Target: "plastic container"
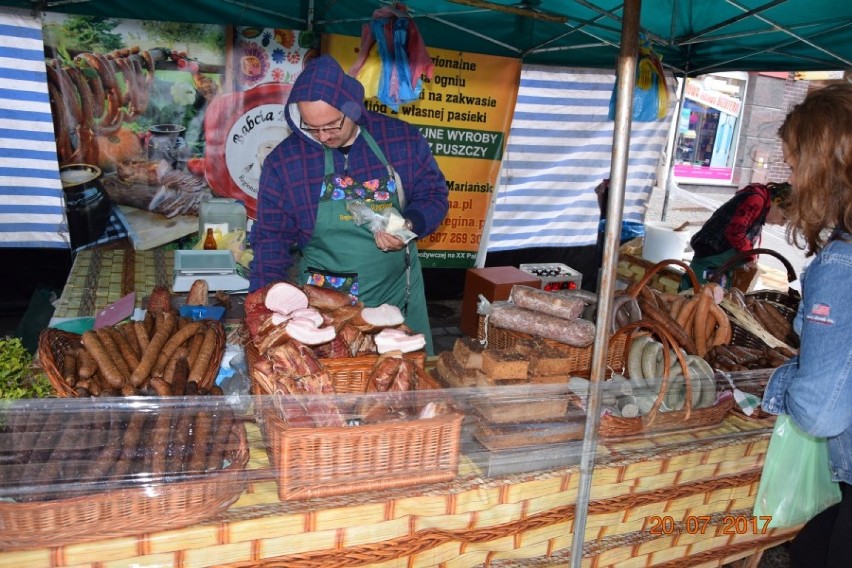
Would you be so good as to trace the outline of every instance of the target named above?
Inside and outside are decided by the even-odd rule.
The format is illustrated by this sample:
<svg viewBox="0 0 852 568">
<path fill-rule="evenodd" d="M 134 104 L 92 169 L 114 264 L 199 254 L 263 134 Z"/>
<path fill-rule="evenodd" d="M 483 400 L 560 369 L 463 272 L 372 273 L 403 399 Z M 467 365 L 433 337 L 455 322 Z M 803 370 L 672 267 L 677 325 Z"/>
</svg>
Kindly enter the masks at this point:
<svg viewBox="0 0 852 568">
<path fill-rule="evenodd" d="M 684 251 L 691 235 L 689 231 L 674 231 L 675 224 L 656 222 L 645 222 L 645 233 L 642 257 L 647 260 L 654 263 L 669 259 L 683 260 Z"/>
<path fill-rule="evenodd" d="M 241 201 L 231 198 L 210 198 L 210 199 L 202 201 L 199 216 L 199 233 L 203 235 L 208 228 L 219 230 L 222 234 L 239 229 L 245 230 L 247 220 L 245 207 Z"/>
<path fill-rule="evenodd" d="M 562 263 L 531 263 L 529 264 L 520 264 L 519 268 L 523 271 L 538 277 L 541 281 L 541 289 L 549 291 L 571 289 L 580 289 L 582 280 L 582 274 Z"/>
</svg>

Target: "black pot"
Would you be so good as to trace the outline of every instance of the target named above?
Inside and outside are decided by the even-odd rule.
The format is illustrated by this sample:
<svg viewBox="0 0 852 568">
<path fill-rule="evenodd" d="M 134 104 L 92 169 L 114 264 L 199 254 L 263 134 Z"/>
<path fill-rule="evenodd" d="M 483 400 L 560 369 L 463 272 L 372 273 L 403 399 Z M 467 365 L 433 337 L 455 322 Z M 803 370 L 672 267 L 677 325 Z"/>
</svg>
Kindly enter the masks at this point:
<svg viewBox="0 0 852 568">
<path fill-rule="evenodd" d="M 110 215 L 112 205 L 100 182 L 102 172 L 97 166 L 86 164 L 74 164 L 60 167 L 60 177 L 65 195 L 67 217 L 72 249 L 76 249 L 99 239 L 104 232 Z"/>
</svg>

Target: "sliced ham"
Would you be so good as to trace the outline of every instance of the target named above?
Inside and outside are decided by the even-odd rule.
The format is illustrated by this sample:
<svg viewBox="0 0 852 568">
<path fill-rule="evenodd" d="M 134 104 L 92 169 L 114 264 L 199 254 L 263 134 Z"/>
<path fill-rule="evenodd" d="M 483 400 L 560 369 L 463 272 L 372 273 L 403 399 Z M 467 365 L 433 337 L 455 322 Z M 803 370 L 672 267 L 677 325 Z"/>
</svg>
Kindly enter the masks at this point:
<svg viewBox="0 0 852 568">
<path fill-rule="evenodd" d="M 396 350 L 402 351 L 403 353 L 416 351 L 425 348 L 425 336 L 422 334 L 406 334 L 398 330 L 388 329 L 384 329 L 373 337 L 378 351 L 381 354 Z"/>
<path fill-rule="evenodd" d="M 332 327 L 318 327 L 314 320 L 303 318 L 293 318 L 287 322 L 285 328 L 288 335 L 294 339 L 306 345 L 319 345 L 333 340 L 336 335 L 336 330 Z"/>
<path fill-rule="evenodd" d="M 285 323 L 294 317 L 290 314 L 283 314 L 276 312 L 272 312 L 270 320 L 271 324 L 275 326 L 279 326 Z"/>
<path fill-rule="evenodd" d="M 292 319 L 299 318 L 308 319 L 316 323 L 316 327 L 320 327 L 325 323 L 325 319 L 321 313 L 314 308 L 309 307 L 297 309 L 289 313 L 285 314 L 274 312 L 273 313 L 271 320 L 274 325 L 279 325 L 284 324 Z"/>
<path fill-rule="evenodd" d="M 288 314 L 299 309 L 303 309 L 308 307 L 308 299 L 304 292 L 297 287 L 286 282 L 279 282 L 272 285 L 267 292 L 264 301 L 265 306 L 269 309 L 280 314 Z"/>
<path fill-rule="evenodd" d="M 309 307 L 307 308 L 299 309 L 292 311 L 289 315 L 291 319 L 300 318 L 309 319 L 315 323 L 316 327 L 321 327 L 325 322 L 323 315 L 315 308 Z"/>
<path fill-rule="evenodd" d="M 398 326 L 404 322 L 404 317 L 398 307 L 388 304 L 383 304 L 374 308 L 363 308 L 358 315 L 350 320 L 352 324 L 362 331 L 372 331 L 389 327 Z"/>
</svg>

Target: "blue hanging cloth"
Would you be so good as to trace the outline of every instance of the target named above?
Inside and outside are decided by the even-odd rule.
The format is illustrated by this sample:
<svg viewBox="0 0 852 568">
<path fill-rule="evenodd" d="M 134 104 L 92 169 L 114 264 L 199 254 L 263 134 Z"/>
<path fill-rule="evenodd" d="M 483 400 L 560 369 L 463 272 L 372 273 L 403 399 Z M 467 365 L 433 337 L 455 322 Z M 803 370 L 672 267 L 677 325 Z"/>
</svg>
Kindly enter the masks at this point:
<svg viewBox="0 0 852 568">
<path fill-rule="evenodd" d="M 417 101 L 422 91 L 422 75 L 432 78 L 433 65 L 418 30 L 403 6 L 398 4 L 392 8 L 388 7 L 377 9 L 369 23 L 362 26 L 361 44 L 358 58 L 349 71 L 350 75 L 355 76 L 364 83 L 368 80 L 372 83 L 364 85 L 366 93 L 376 93 L 376 99 L 398 112 L 399 106 Z M 368 62 L 373 44 L 381 63 L 381 71 L 378 75 L 378 85 L 372 84 L 375 80 L 375 74 L 369 72 Z"/>
</svg>

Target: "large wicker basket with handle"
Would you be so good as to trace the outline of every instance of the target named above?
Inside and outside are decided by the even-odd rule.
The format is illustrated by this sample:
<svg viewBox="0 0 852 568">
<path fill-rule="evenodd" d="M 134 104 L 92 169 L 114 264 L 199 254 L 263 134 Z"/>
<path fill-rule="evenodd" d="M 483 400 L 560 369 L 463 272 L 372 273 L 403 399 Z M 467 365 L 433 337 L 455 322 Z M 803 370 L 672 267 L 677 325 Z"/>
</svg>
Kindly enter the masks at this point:
<svg viewBox="0 0 852 568">
<path fill-rule="evenodd" d="M 564 370 L 566 376 L 570 374 L 586 374 L 590 371 L 593 346 L 583 347 L 575 347 L 549 339 L 539 338 L 523 333 L 494 326 L 491 322 L 486 323 L 487 318 L 479 315 L 478 340 L 487 341 L 488 346 L 501 350 L 510 350 L 521 343 L 529 341 L 537 341 L 557 351 L 569 361 Z M 607 351 L 607 367 L 620 372 L 624 365 L 623 357 L 625 337 L 621 337 L 614 342 Z"/>
<path fill-rule="evenodd" d="M 647 320 L 640 320 L 619 329 L 611 338 L 611 342 L 617 341 L 619 335 L 634 335 L 634 332 L 649 332 L 663 344 L 664 364 L 664 371 L 658 395 L 650 411 L 645 415 L 632 418 L 626 418 L 607 413 L 601 417 L 599 432 L 602 437 L 620 437 L 644 435 L 678 429 L 689 429 L 712 426 L 718 424 L 732 408 L 734 400 L 730 391 L 724 391 L 718 396 L 714 405 L 706 408 L 692 409 L 692 381 L 686 380 L 686 394 L 684 407 L 680 410 L 662 412 L 661 407 L 666 394 L 672 383 L 669 376 L 671 346 L 676 344 L 667 330 L 655 322 Z M 684 376 L 688 378 L 687 366 L 679 349 L 673 349 L 683 370 Z M 624 349 L 629 349 L 630 341 L 626 341 Z"/>
<path fill-rule="evenodd" d="M 274 395 L 260 398 L 256 404 L 256 415 L 261 428 L 271 467 L 275 470 L 279 499 L 284 500 L 297 500 L 448 481 L 454 478 L 458 471 L 462 414 L 456 412 L 423 419 L 409 419 L 347 427 L 293 427 L 284 420 L 280 411 L 282 405 L 300 405 L 296 398 L 284 393 L 271 393 L 257 378 L 254 370 L 260 355 L 252 343 L 246 345 L 246 360 L 250 371 L 253 394 Z M 364 356 L 356 358 L 324 359 L 323 364 L 334 379 L 335 388 L 344 394 L 363 393 L 377 356 Z M 418 406 L 430 400 L 447 399 L 438 390 L 439 386 L 428 374 L 418 387 L 423 393 L 418 398 Z M 348 380 L 352 385 L 340 387 Z"/>
<path fill-rule="evenodd" d="M 764 254 L 775 257 L 783 264 L 786 270 L 788 283 L 794 282 L 797 278 L 795 270 L 790 262 L 781 254 L 771 249 L 763 248 L 758 248 L 739 252 L 733 256 L 721 266 L 708 276 L 707 280 L 712 282 L 718 280 L 729 270 L 742 264 L 755 255 Z M 799 293 L 791 288 L 787 291 L 789 295 L 797 296 Z M 749 290 L 743 290 L 744 293 Z"/>
</svg>

